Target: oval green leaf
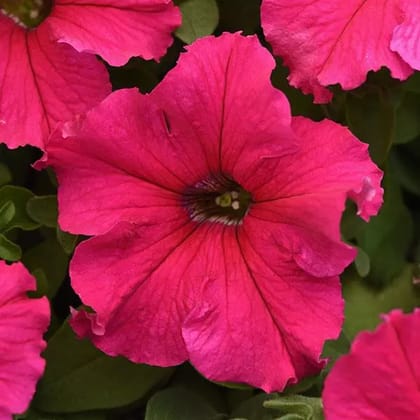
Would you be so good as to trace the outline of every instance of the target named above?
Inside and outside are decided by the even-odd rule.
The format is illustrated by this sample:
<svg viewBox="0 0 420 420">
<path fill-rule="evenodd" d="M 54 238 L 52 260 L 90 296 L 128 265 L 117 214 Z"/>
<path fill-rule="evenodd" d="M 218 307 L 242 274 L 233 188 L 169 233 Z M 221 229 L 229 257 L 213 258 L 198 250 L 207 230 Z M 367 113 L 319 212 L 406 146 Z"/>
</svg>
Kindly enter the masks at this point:
<svg viewBox="0 0 420 420">
<path fill-rule="evenodd" d="M 34 197 L 28 200 L 26 209 L 30 217 L 42 225 L 53 228 L 57 226 L 58 209 L 57 206 L 57 197 L 54 195 L 44 196 Z"/>
<path fill-rule="evenodd" d="M 173 368 L 160 368 L 133 363 L 121 357 L 110 357 L 99 351 L 88 340 L 81 340 L 77 338 L 67 322 L 66 322 L 51 339 L 44 355 L 47 361 L 46 371 L 40 383 L 33 403 L 35 408 L 45 412 L 54 412 L 63 413 L 114 408 L 128 405 L 142 398 L 163 381 L 166 381 L 173 372 Z"/>
<path fill-rule="evenodd" d="M 182 24 L 175 33 L 176 36 L 187 44 L 194 42 L 198 38 L 212 34 L 218 24 L 219 18 L 219 13 L 217 4 L 215 0 L 185 0 L 181 2 L 178 2 L 182 15 Z"/>
</svg>

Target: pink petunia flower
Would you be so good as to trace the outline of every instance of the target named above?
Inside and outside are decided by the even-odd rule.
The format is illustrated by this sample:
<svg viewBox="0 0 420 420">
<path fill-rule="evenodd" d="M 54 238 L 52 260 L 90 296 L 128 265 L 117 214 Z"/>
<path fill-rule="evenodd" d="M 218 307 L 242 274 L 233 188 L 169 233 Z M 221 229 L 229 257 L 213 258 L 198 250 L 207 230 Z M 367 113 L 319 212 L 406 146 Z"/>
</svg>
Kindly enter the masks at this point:
<svg viewBox="0 0 420 420">
<path fill-rule="evenodd" d="M 0 379 L 0 420 L 12 419 L 12 414 L 22 413 L 26 410 L 35 391 L 36 383 L 44 371 L 45 361 L 40 355 L 46 345 L 42 337 L 49 324 L 50 314 L 47 298 L 35 299 L 28 298 L 27 292 L 35 289 L 35 280 L 20 262 L 9 266 L 4 261 L 0 261 L 0 314 L 2 322 L 0 328 L 0 369 L 2 373 Z"/>
<path fill-rule="evenodd" d="M 343 306 L 338 275 L 354 258 L 355 250 L 340 241 L 339 223 L 347 195 L 351 195 L 359 204 L 360 214 L 366 220 L 377 211 L 382 201 L 381 172 L 369 159 L 367 145 L 360 142 L 344 127 L 327 120 L 317 123 L 304 118 L 291 118 L 289 105 L 284 95 L 272 87 L 269 79 L 275 62 L 256 38 L 227 33 L 218 38 L 207 37 L 195 42 L 179 60 L 178 64 L 150 95 L 141 95 L 135 90 L 123 90 L 114 93 L 88 114 L 73 136 L 64 140 L 57 133 L 47 147 L 47 164 L 53 167 L 58 175 L 60 223 L 63 230 L 95 236 L 77 247 L 70 270 L 73 287 L 85 303 L 95 310 L 96 314 L 81 312 L 74 316 L 72 325 L 80 336 L 89 336 L 98 347 L 110 355 L 122 354 L 134 361 L 163 366 L 175 365 L 188 360 L 204 375 L 212 380 L 248 383 L 268 391 L 277 390 L 305 375 L 317 372 L 324 363 L 319 358 L 324 341 L 339 334 L 343 313 Z"/>
<path fill-rule="evenodd" d="M 324 406 L 327 420 L 358 420 L 362 419 L 387 420 L 406 419 L 415 420 L 420 418 L 420 357 L 419 353 L 420 333 L 420 310 L 416 309 L 412 314 L 404 314 L 399 310 L 394 310 L 384 317 L 384 322 L 373 332 L 362 332 L 356 337 L 349 354 L 340 358 L 333 367 L 326 380 L 323 395 Z"/>
<path fill-rule="evenodd" d="M 286 66 L 290 69 L 289 83 L 293 86 L 299 88 L 305 93 L 313 93 L 315 103 L 325 103 L 331 100 L 332 94 L 325 86 L 339 83 L 344 90 L 356 88 L 365 81 L 369 70 L 377 71 L 382 67 L 388 67 L 393 77 L 403 80 L 412 74 L 414 68 L 420 70 L 420 6 L 416 0 L 349 0 L 344 2 L 325 0 L 263 0 L 261 11 L 262 24 L 267 40 L 271 43 L 275 55 L 282 57 Z"/>
<path fill-rule="evenodd" d="M 147 59 L 159 59 L 172 42 L 171 32 L 180 24 L 180 12 L 169 0 L 0 0 L 0 141 L 13 148 L 29 143 L 42 149 L 49 134 L 60 121 L 65 121 L 85 112 L 105 98 L 112 91 L 105 66 L 91 53 L 100 55 L 112 65 L 123 65 L 133 56 L 141 56 Z"/>
</svg>

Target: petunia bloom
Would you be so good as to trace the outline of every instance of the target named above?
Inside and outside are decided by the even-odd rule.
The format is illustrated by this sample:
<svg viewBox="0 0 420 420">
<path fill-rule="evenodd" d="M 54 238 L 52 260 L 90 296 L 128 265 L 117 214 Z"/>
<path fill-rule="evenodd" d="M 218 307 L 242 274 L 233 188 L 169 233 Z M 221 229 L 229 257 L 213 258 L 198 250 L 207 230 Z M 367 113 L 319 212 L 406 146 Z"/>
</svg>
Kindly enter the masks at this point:
<svg viewBox="0 0 420 420">
<path fill-rule="evenodd" d="M 2 322 L 0 328 L 0 369 L 2 373 L 0 380 L 0 420 L 12 419 L 12 414 L 20 414 L 26 410 L 35 391 L 36 383 L 44 371 L 45 361 L 40 355 L 46 344 L 42 337 L 48 326 L 50 314 L 47 298 L 31 299 L 25 294 L 35 288 L 35 280 L 20 262 L 9 266 L 4 261 L 0 261 L 0 314 Z"/>
<path fill-rule="evenodd" d="M 420 333 L 420 310 L 416 309 L 412 314 L 404 314 L 399 310 L 395 310 L 384 317 L 384 322 L 373 332 L 363 332 L 358 335 L 353 343 L 349 354 L 342 357 L 335 364 L 326 380 L 323 395 L 324 406 L 327 420 L 348 420 L 371 419 L 377 420 L 420 419 L 420 392 L 419 388 L 420 374 L 420 357 L 419 353 Z"/>
<path fill-rule="evenodd" d="M 291 85 L 301 89 L 304 93 L 313 93 L 315 103 L 324 103 L 331 100 L 332 94 L 325 86 L 339 83 L 344 90 L 356 88 L 365 81 L 369 70 L 377 71 L 382 67 L 387 67 L 393 77 L 403 80 L 411 75 L 414 69 L 420 70 L 420 7 L 417 1 L 409 0 L 349 0 L 345 2 L 325 0 L 263 0 L 261 11 L 262 26 L 267 39 L 273 47 L 274 54 L 283 58 L 285 64 L 290 70 L 289 81 Z"/>
<path fill-rule="evenodd" d="M 105 98 L 111 91 L 108 74 L 104 65 L 92 53 L 98 54 L 112 65 L 123 65 L 133 56 L 141 56 L 147 59 L 159 59 L 172 41 L 171 33 L 180 23 L 180 13 L 170 0 L 74 0 L 70 2 L 65 0 L 0 0 L 0 141 L 13 148 L 26 144 L 43 148 L 49 134 L 59 122 L 69 120 L 76 115 L 82 114 Z"/>
<path fill-rule="evenodd" d="M 351 196 L 359 205 L 360 215 L 365 219 L 376 213 L 382 201 L 381 172 L 369 159 L 367 145 L 360 142 L 344 127 L 327 120 L 317 123 L 304 118 L 292 119 L 287 98 L 269 83 L 275 61 L 254 37 L 244 37 L 239 34 L 224 34 L 218 38 L 206 37 L 195 42 L 151 94 L 143 95 L 134 90 L 123 90 L 113 93 L 74 127 L 73 136 L 62 139 L 57 131 L 48 145 L 46 163 L 55 169 L 59 182 L 59 223 L 65 231 L 94 236 L 78 246 L 71 264 L 70 272 L 73 288 L 96 313 L 77 312 L 71 324 L 79 335 L 90 337 L 96 346 L 111 355 L 122 354 L 133 361 L 163 366 L 176 365 L 188 360 L 204 375 L 212 380 L 248 383 L 268 391 L 277 390 L 305 375 L 317 372 L 324 363 L 319 357 L 324 341 L 339 334 L 343 313 L 343 306 L 338 275 L 354 258 L 355 250 L 340 241 L 339 223 L 346 197 Z"/>
</svg>

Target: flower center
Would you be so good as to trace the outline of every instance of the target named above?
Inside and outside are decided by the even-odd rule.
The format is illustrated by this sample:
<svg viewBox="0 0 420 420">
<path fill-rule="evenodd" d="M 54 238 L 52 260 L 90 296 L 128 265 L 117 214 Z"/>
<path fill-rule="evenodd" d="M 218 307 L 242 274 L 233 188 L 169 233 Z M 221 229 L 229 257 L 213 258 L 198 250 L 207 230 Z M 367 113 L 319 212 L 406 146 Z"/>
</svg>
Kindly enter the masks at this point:
<svg viewBox="0 0 420 420">
<path fill-rule="evenodd" d="M 208 221 L 222 223 L 228 225 L 239 225 L 247 213 L 252 202 L 252 197 L 250 193 L 243 188 L 230 177 L 225 174 L 220 174 L 216 175 L 211 175 L 207 178 L 186 189 L 183 195 L 183 205 L 187 210 L 192 220 L 199 222 Z"/>
<path fill-rule="evenodd" d="M 15 20 L 19 24 L 27 28 L 33 28 L 39 26 L 46 17 L 50 14 L 53 4 L 53 0 L 0 0 L 0 11 Z"/>
</svg>

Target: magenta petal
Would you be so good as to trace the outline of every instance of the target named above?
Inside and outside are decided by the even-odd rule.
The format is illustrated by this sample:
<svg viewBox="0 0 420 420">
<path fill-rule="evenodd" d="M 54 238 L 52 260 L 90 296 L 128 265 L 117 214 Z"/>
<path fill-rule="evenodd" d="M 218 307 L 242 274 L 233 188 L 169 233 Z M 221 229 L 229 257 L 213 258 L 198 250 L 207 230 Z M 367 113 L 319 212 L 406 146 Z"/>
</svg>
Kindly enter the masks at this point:
<svg viewBox="0 0 420 420">
<path fill-rule="evenodd" d="M 420 356 L 418 350 L 420 339 L 420 310 L 416 309 L 414 313 L 406 315 L 399 310 L 395 310 L 385 317 L 385 321 L 373 332 L 364 332 L 359 334 L 354 341 L 349 354 L 342 357 L 336 362 L 326 380 L 323 395 L 324 406 L 327 420 L 351 420 L 368 419 L 383 420 L 406 419 L 418 419 L 420 411 L 420 392 L 419 388 L 420 374 Z"/>
<path fill-rule="evenodd" d="M 57 0 L 48 21 L 53 32 L 58 41 L 70 44 L 77 50 L 98 54 L 110 64 L 116 66 L 124 65 L 132 56 L 140 56 L 146 59 L 158 59 L 164 55 L 167 49 L 173 42 L 172 33 L 181 23 L 181 15 L 178 9 L 171 0 L 73 0 L 69 2 L 65 0 Z"/>
<path fill-rule="evenodd" d="M 348 194 L 358 204 L 360 216 L 365 220 L 377 213 L 382 203 L 383 191 L 380 185 L 382 177 L 382 171 L 371 161 L 368 151 L 368 145 L 359 141 L 347 128 L 337 123 L 327 120 L 316 122 L 304 117 L 293 117 L 292 125 L 298 147 L 294 154 L 286 155 L 276 161 L 265 163 L 255 175 L 262 176 L 264 171 L 269 171 L 271 176 L 270 181 L 254 186 L 254 197 L 257 202 L 267 202 L 281 203 L 286 200 L 304 199 L 321 195 L 335 197 L 328 203 L 321 203 L 326 205 L 324 213 L 328 213 L 328 205 L 343 207 L 343 201 Z M 318 200 L 312 200 L 316 205 Z"/>
<path fill-rule="evenodd" d="M 255 179 L 266 178 L 271 179 L 255 190 L 254 196 L 257 203 L 250 210 L 249 217 L 266 222 L 265 229 L 275 232 L 278 243 L 292 252 L 293 258 L 302 269 L 317 277 L 338 275 L 355 258 L 355 250 L 341 242 L 339 226 L 346 198 L 350 197 L 358 204 L 360 216 L 366 220 L 377 213 L 382 202 L 383 191 L 380 185 L 382 173 L 370 160 L 366 145 L 355 138 L 347 128 L 327 120 L 317 122 L 301 117 L 295 117 L 292 123 L 300 149 L 294 154 L 287 155 L 274 162 L 261 167 L 260 172 L 270 171 L 266 176 L 257 172 L 252 174 Z"/>
<path fill-rule="evenodd" d="M 279 156 L 289 152 L 294 146 L 292 133 L 290 129 L 291 116 L 289 104 L 284 94 L 271 85 L 270 76 L 276 63 L 266 49 L 261 48 L 257 37 L 253 36 L 245 37 L 238 33 L 225 33 L 219 37 L 210 36 L 198 40 L 187 47 L 187 53 L 181 55 L 177 65 L 154 90 L 151 95 L 164 111 L 169 121 L 172 134 L 178 142 L 185 144 L 185 162 L 192 166 L 196 160 L 207 162 L 207 171 L 215 172 L 221 168 L 233 176 L 243 178 L 246 171 L 249 175 L 261 156 Z"/>
<path fill-rule="evenodd" d="M 0 315 L 1 319 L 0 332 L 0 369 L 1 373 L 0 382 L 0 419 L 10 419 L 12 414 L 23 413 L 27 408 L 34 394 L 37 381 L 44 371 L 45 361 L 40 355 L 46 345 L 42 337 L 48 326 L 50 314 L 47 298 L 37 299 L 29 299 L 26 293 L 35 288 L 35 280 L 20 262 L 9 266 L 4 262 L 0 260 Z"/>
<path fill-rule="evenodd" d="M 136 89 L 116 91 L 97 107 L 88 113 L 84 121 L 80 123 L 78 135 L 64 139 L 56 131 L 47 147 L 47 159 L 40 166 L 47 164 L 54 168 L 59 180 L 59 221 L 62 228 L 67 231 L 89 235 L 104 233 L 120 221 L 137 222 L 146 222 L 171 216 L 179 207 L 179 192 L 185 188 L 190 168 L 180 165 L 180 156 L 173 148 L 178 147 L 168 135 L 162 111 L 153 104 L 149 97 L 140 95 Z"/>
<path fill-rule="evenodd" d="M 350 198 L 355 201 L 358 207 L 358 215 L 367 222 L 372 215 L 376 215 L 383 202 L 383 190 L 380 186 L 383 174 L 381 170 L 371 161 L 368 151 L 368 145 L 359 141 L 348 128 L 328 120 L 317 122 L 301 117 L 295 117 L 293 121 L 293 127 L 300 141 L 303 165 L 298 164 L 298 159 L 287 164 L 292 164 L 295 170 L 289 172 L 294 176 L 293 184 L 288 186 L 289 194 L 296 196 L 298 192 L 317 193 L 345 193 Z M 313 142 L 316 135 L 317 141 Z"/>
<path fill-rule="evenodd" d="M 317 219 L 317 223 L 308 223 L 309 218 L 313 218 L 317 211 L 325 211 L 325 209 L 319 209 L 317 205 L 319 201 L 314 199 L 314 203 L 309 202 L 305 199 L 287 200 L 279 205 L 265 204 L 258 204 L 251 212 L 249 217 L 257 222 L 261 231 L 269 231 L 275 238 L 275 243 L 288 251 L 297 265 L 310 275 L 317 277 L 335 276 L 341 274 L 345 268 L 353 261 L 357 254 L 356 249 L 342 242 L 336 232 L 332 233 L 328 236 L 328 229 L 321 230 L 321 223 L 324 222 L 332 230 L 338 231 L 339 221 L 336 217 L 341 215 L 343 208 L 340 206 L 335 209 L 335 214 L 324 214 Z M 325 201 L 334 200 L 334 196 L 316 197 Z M 332 210 L 334 206 L 330 205 L 328 211 Z M 290 216 L 294 214 L 294 221 Z"/>
<path fill-rule="evenodd" d="M 399 6 L 400 0 L 383 1 L 379 0 L 349 0 L 343 3 L 327 0 L 264 0 L 261 9 L 262 24 L 266 37 L 273 47 L 274 53 L 283 58 L 284 62 L 290 69 L 289 81 L 291 85 L 299 88 L 305 93 L 313 93 L 316 104 L 330 101 L 333 95 L 324 87 L 338 83 L 346 90 L 356 88 L 364 82 L 368 71 L 377 70 L 384 66 L 389 68 L 393 77 L 404 80 L 411 74 L 412 70 L 401 57 L 389 49 L 394 28 L 402 22 L 402 13 Z"/>
<path fill-rule="evenodd" d="M 219 238 L 214 238 L 211 253 L 197 256 L 208 273 L 216 273 L 215 279 L 208 277 L 202 299 L 188 316 L 183 326 L 183 335 L 192 363 L 199 371 L 212 380 L 244 383 L 261 388 L 265 391 L 281 390 L 289 383 L 295 383 L 304 376 L 317 373 L 325 364 L 319 359 L 325 339 L 337 337 L 341 327 L 343 306 L 338 277 L 318 279 L 308 275 L 297 267 L 287 250 L 281 250 L 273 239 L 267 240 L 267 230 L 260 231 L 260 225 L 251 219 L 241 230 L 223 230 Z"/>
<path fill-rule="evenodd" d="M 111 91 L 106 69 L 94 56 L 78 53 L 69 46 L 51 41 L 47 26 L 43 24 L 35 30 L 28 32 L 16 24 L 10 19 L 0 14 L 0 142 L 4 142 L 11 148 L 29 144 L 43 149 L 48 136 L 58 122 L 70 119 L 75 115 L 84 112 L 104 98 Z"/>
<path fill-rule="evenodd" d="M 79 335 L 88 337 L 101 349 L 111 355 L 121 354 L 136 362 L 142 362 L 164 366 L 177 364 L 188 359 L 207 377 L 213 380 L 242 382 L 260 387 L 267 391 L 283 389 L 286 383 L 293 382 L 305 375 L 317 372 L 325 364 L 318 359 L 325 339 L 337 337 L 342 321 L 342 303 L 338 278 L 316 279 L 305 274 L 290 259 L 285 261 L 274 242 L 270 245 L 268 258 L 278 262 L 272 271 L 264 260 L 254 251 L 248 238 L 238 240 L 236 230 L 227 230 L 221 225 L 194 225 L 181 217 L 176 221 L 143 226 L 120 224 L 108 233 L 79 245 L 71 266 L 72 285 L 84 302 L 95 310 L 96 314 L 77 313 L 72 320 L 72 326 Z M 309 333 L 315 328 L 316 334 Z"/>
<path fill-rule="evenodd" d="M 181 325 L 191 306 L 199 303 L 202 284 L 208 274 L 199 269 L 201 261 L 196 255 L 203 246 L 207 252 L 211 252 L 205 239 L 210 227 L 199 229 L 190 223 L 185 214 L 178 212 L 179 219 L 141 226 L 122 222 L 105 235 L 91 239 L 79 245 L 73 258 L 70 271 L 73 287 L 85 303 L 95 310 L 96 315 L 86 314 L 80 312 L 72 319 L 72 326 L 78 334 L 90 337 L 96 346 L 108 354 L 114 355 L 121 354 L 133 361 L 165 366 L 178 364 L 189 359 L 181 333 Z"/>
<path fill-rule="evenodd" d="M 413 69 L 420 70 L 420 4 L 418 1 L 408 0 L 401 0 L 401 6 L 404 12 L 404 19 L 402 23 L 395 28 L 393 34 L 391 42 L 391 50 L 397 52 Z"/>
</svg>

